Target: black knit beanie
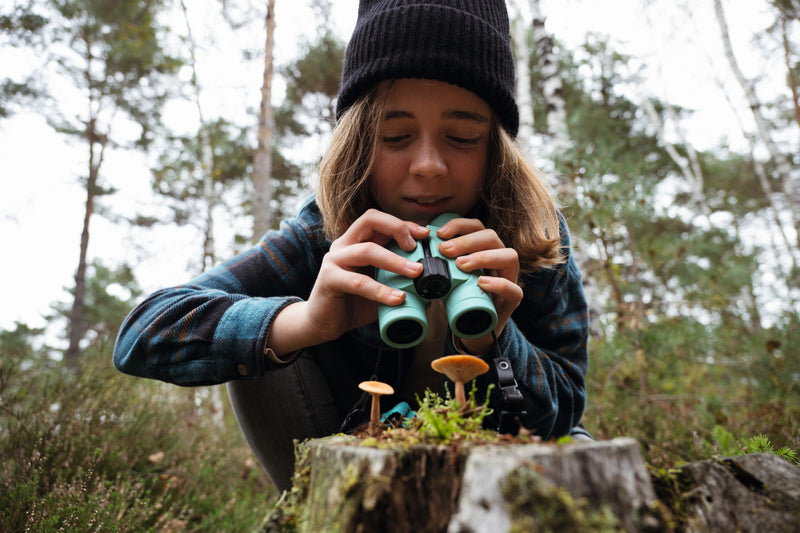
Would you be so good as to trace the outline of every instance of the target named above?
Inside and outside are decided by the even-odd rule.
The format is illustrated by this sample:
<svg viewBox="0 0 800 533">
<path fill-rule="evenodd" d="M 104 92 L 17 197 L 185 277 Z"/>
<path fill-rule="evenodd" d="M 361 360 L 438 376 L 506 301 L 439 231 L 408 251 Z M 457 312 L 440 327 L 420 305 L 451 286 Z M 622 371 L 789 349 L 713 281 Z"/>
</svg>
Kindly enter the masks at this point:
<svg viewBox="0 0 800 533">
<path fill-rule="evenodd" d="M 508 16 L 504 0 L 360 0 L 357 23 L 345 55 L 341 86 L 337 104 L 337 119 L 366 90 L 379 81 L 395 78 L 419 78 L 439 80 L 466 88 L 483 98 L 499 116 L 503 126 L 510 135 L 515 136 L 520 122 L 514 95 L 515 82 L 514 63 L 511 51 Z"/>
</svg>

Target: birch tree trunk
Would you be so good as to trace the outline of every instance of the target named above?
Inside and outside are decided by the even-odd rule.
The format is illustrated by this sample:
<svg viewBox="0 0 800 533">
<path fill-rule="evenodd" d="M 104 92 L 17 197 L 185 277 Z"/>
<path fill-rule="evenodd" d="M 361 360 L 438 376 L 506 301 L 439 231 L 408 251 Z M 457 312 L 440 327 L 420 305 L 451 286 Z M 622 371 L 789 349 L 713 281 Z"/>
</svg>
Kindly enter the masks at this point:
<svg viewBox="0 0 800 533">
<path fill-rule="evenodd" d="M 732 100 L 721 80 L 717 78 L 717 83 L 731 110 L 748 144 L 750 157 L 753 162 L 755 172 L 766 202 L 767 208 L 771 214 L 772 221 L 783 245 L 791 260 L 793 269 L 797 269 L 798 263 L 796 256 L 796 246 L 791 243 L 784 221 L 780 218 L 781 212 L 775 198 L 775 194 L 769 181 L 767 171 L 762 163 L 756 156 L 757 141 L 755 135 L 746 128 L 738 109 Z M 790 279 L 784 271 L 783 278 Z M 776 252 L 781 256 L 780 251 L 776 248 Z"/>
<path fill-rule="evenodd" d="M 704 178 L 695 149 L 685 139 L 681 139 L 687 151 L 688 157 L 681 155 L 674 144 L 666 137 L 665 132 L 664 122 L 658 113 L 649 97 L 643 96 L 640 101 L 648 117 L 655 127 L 659 140 L 672 160 L 680 169 L 685 179 L 691 187 L 693 204 L 707 219 L 710 215 L 710 209 L 706 201 L 704 191 Z"/>
<path fill-rule="evenodd" d="M 782 14 L 781 21 L 781 34 L 784 53 L 784 58 L 787 74 L 787 82 L 791 91 L 794 117 L 796 123 L 800 128 L 800 95 L 798 92 L 798 85 L 791 62 L 790 51 L 790 47 L 788 33 L 787 16 Z M 800 11 L 798 11 L 797 15 L 800 20 Z"/>
<path fill-rule="evenodd" d="M 201 153 L 201 159 L 203 194 L 203 202 L 206 207 L 204 226 L 204 240 L 201 264 L 203 271 L 215 264 L 215 252 L 213 226 L 213 209 L 216 204 L 214 189 L 214 169 L 213 152 L 210 141 L 207 124 L 204 117 L 201 101 L 201 88 L 197 76 L 196 46 L 185 0 L 181 0 L 180 4 L 184 17 L 187 33 L 187 40 L 189 48 L 191 75 L 190 84 L 193 99 L 197 112 L 199 125 L 198 132 L 198 137 Z"/>
<path fill-rule="evenodd" d="M 770 125 L 761 112 L 761 104 L 758 99 L 752 82 L 745 77 L 739 66 L 733 51 L 728 28 L 722 5 L 721 0 L 714 0 L 715 13 L 720 29 L 724 50 L 731 68 L 739 84 L 743 89 L 748 104 L 752 112 L 760 139 L 767 150 L 774 165 L 779 178 L 784 188 L 784 192 L 792 214 L 795 231 L 800 235 L 800 212 L 798 208 L 800 204 L 800 188 L 794 182 L 790 163 L 786 155 L 781 152 L 772 138 L 772 133 Z"/>
<path fill-rule="evenodd" d="M 510 3 L 513 10 L 513 21 L 511 27 L 515 51 L 515 58 L 517 77 L 516 94 L 520 117 L 518 136 L 519 144 L 524 154 L 530 158 L 532 154 L 535 120 L 530 79 L 530 53 L 527 40 L 527 17 L 525 17 L 523 0 L 516 0 Z"/>
<path fill-rule="evenodd" d="M 539 0 L 530 0 L 530 7 L 533 20 L 533 31 L 536 47 L 539 67 L 543 81 L 543 94 L 546 106 L 547 131 L 553 138 L 554 144 L 553 148 L 555 153 L 563 153 L 570 145 L 566 112 L 566 106 L 562 91 L 563 85 L 560 74 L 558 60 L 553 50 L 553 39 L 545 29 L 545 18 L 541 11 Z"/>
<path fill-rule="evenodd" d="M 274 112 L 271 102 L 273 68 L 273 57 L 275 22 L 275 0 L 268 0 L 265 20 L 266 34 L 263 78 L 261 92 L 261 102 L 258 125 L 258 147 L 255 155 L 253 181 L 254 185 L 253 212 L 253 240 L 257 239 L 270 228 L 272 221 L 270 205 L 272 194 L 271 182 L 272 174 L 272 150 L 274 134 Z"/>
</svg>

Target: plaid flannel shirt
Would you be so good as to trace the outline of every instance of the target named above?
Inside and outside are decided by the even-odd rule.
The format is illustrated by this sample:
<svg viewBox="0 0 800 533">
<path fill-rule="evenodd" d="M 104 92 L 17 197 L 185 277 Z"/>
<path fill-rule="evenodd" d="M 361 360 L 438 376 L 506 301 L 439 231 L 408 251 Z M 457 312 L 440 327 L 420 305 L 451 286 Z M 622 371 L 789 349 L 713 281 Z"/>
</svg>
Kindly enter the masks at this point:
<svg viewBox="0 0 800 533">
<path fill-rule="evenodd" d="M 237 379 L 258 379 L 264 373 L 289 363 L 275 356 L 267 346 L 271 325 L 276 315 L 288 304 L 307 298 L 315 281 L 323 257 L 331 245 L 323 233 L 321 215 L 312 197 L 305 202 L 295 217 L 282 222 L 279 229 L 268 233 L 251 249 L 212 269 L 186 284 L 158 291 L 139 304 L 127 317 L 120 330 L 113 356 L 115 366 L 122 372 L 186 386 L 218 384 Z M 562 219 L 562 242 L 568 261 L 554 269 L 541 270 L 524 278 L 524 298 L 498 338 L 500 351 L 511 360 L 514 374 L 522 392 L 527 416 L 524 425 L 543 437 L 567 434 L 580 420 L 586 402 L 584 377 L 587 370 L 588 311 L 580 274 L 571 252 L 568 229 Z M 457 353 L 458 348 L 448 339 L 447 353 Z M 491 364 L 492 353 L 483 357 Z"/>
</svg>

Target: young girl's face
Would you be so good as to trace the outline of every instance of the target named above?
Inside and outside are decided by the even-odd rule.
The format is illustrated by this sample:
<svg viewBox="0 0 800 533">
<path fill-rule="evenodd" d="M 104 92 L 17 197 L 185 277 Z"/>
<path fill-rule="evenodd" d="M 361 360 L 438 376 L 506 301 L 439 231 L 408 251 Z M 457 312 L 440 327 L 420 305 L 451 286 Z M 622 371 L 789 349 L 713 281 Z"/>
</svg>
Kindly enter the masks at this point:
<svg viewBox="0 0 800 533">
<path fill-rule="evenodd" d="M 480 196 L 487 165 L 491 119 L 491 109 L 487 103 L 471 91 L 443 82 L 418 79 L 400 79 L 392 82 L 383 82 L 382 91 L 386 91 L 385 111 L 380 129 L 379 146 L 373 171 L 369 178 L 369 190 L 381 209 L 402 219 L 426 225 L 440 213 L 453 212 L 464 215 L 476 204 Z"/>
</svg>

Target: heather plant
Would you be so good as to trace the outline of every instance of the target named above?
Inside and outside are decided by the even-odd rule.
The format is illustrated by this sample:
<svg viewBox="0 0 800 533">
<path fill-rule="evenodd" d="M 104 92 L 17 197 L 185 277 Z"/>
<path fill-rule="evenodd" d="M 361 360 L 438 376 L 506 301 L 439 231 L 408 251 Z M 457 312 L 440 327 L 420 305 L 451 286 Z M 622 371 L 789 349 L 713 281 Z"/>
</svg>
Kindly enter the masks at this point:
<svg viewBox="0 0 800 533">
<path fill-rule="evenodd" d="M 0 332 L 0 458 L 0 530 L 5 532 L 28 531 L 246 531 L 254 528 L 260 517 L 259 508 L 269 505 L 275 493 L 261 469 L 256 468 L 232 418 L 219 427 L 213 424 L 207 407 L 196 401 L 195 389 L 181 389 L 145 380 L 136 380 L 118 373 L 110 363 L 110 346 L 92 346 L 84 352 L 78 371 L 65 370 L 62 364 L 49 359 L 44 350 L 37 351 L 16 340 L 13 332 Z"/>
</svg>

